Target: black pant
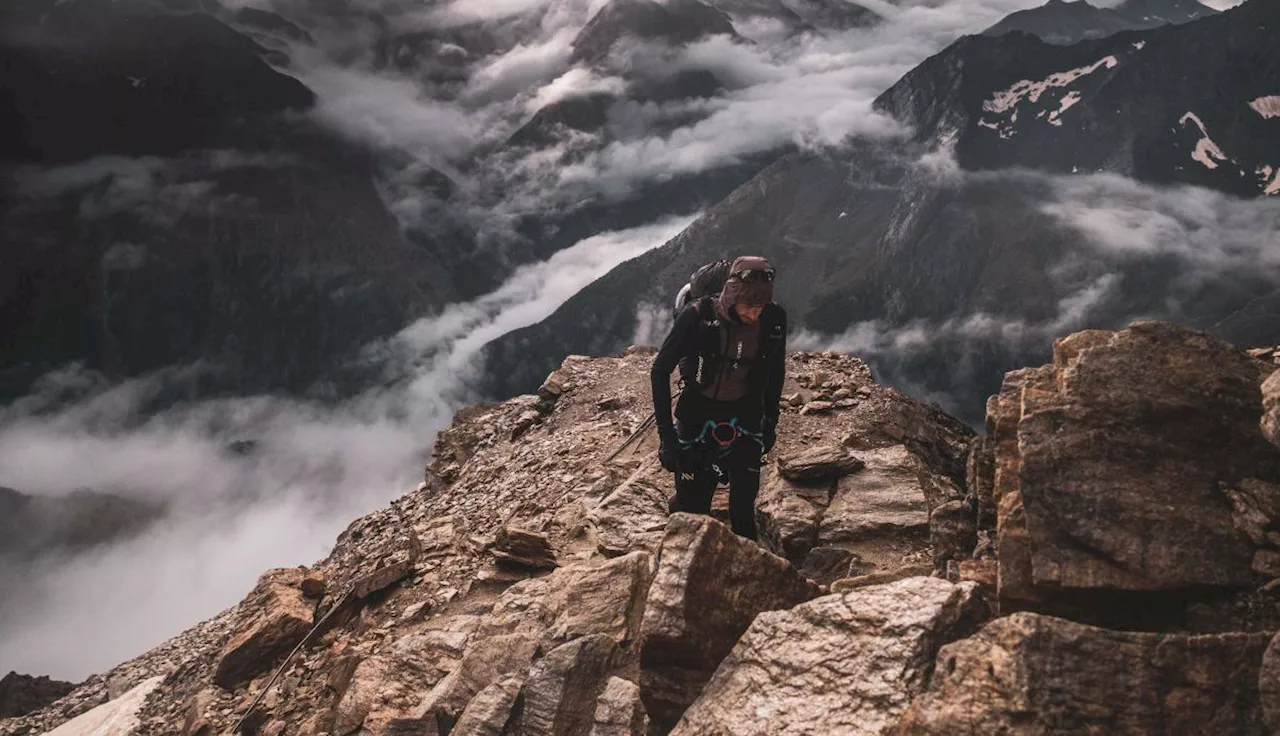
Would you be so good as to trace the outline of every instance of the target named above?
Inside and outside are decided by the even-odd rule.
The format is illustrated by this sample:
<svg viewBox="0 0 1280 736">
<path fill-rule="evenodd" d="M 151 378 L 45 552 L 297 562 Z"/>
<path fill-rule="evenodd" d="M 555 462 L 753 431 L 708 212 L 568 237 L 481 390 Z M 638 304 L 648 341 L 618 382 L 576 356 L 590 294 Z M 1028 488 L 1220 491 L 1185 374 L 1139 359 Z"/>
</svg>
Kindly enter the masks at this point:
<svg viewBox="0 0 1280 736">
<path fill-rule="evenodd" d="M 759 491 L 762 455 L 762 445 L 747 434 L 740 434 L 727 448 L 721 447 L 708 431 L 700 442 L 682 449 L 675 484 L 676 493 L 669 510 L 709 515 L 718 475 L 712 465 L 717 465 L 728 474 L 730 490 L 729 515 L 732 529 L 737 535 L 756 540 L 755 503 Z M 735 417 L 727 411 L 683 411 L 677 406 L 678 431 L 682 440 L 694 440 L 702 434 L 707 421 L 727 421 Z M 759 420 L 738 418 L 743 427 L 751 432 L 759 432 Z"/>
</svg>

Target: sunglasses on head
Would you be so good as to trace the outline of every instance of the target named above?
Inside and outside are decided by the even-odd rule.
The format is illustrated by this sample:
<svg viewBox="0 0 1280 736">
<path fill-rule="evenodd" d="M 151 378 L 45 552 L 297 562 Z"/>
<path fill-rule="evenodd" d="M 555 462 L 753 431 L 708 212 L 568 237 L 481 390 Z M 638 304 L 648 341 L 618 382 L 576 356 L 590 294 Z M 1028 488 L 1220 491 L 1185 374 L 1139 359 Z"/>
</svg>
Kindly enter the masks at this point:
<svg viewBox="0 0 1280 736">
<path fill-rule="evenodd" d="M 775 274 L 775 269 L 742 269 L 732 274 L 733 277 L 745 283 L 752 283 L 758 281 L 773 282 Z"/>
</svg>

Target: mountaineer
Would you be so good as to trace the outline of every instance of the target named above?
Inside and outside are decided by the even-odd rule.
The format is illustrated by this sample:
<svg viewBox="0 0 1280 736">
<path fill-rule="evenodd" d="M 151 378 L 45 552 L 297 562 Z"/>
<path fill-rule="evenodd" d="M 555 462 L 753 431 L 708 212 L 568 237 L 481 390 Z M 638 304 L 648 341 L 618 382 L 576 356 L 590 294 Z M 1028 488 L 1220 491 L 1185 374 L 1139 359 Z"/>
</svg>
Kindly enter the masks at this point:
<svg viewBox="0 0 1280 736">
<path fill-rule="evenodd" d="M 669 510 L 709 515 L 719 469 L 729 477 L 731 526 L 736 534 L 756 539 L 755 502 L 759 487 L 762 458 L 775 444 L 780 399 L 785 373 L 786 312 L 772 301 L 775 269 L 762 257 L 740 257 L 733 261 L 719 296 L 702 296 L 681 310 L 650 369 L 655 420 L 660 440 L 659 456 L 663 467 L 675 474 L 675 494 Z M 672 417 L 670 375 L 678 365 L 684 386 Z"/>
</svg>

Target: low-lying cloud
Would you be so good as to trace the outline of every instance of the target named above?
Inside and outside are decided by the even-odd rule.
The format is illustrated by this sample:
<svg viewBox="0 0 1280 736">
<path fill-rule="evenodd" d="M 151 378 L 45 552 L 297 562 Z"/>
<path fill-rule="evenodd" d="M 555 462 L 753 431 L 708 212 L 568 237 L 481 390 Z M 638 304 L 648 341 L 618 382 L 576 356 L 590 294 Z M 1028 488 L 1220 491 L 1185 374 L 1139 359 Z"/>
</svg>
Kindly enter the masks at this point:
<svg viewBox="0 0 1280 736">
<path fill-rule="evenodd" d="M 122 662 L 241 599 L 265 568 L 310 563 L 324 556 L 339 531 L 356 517 L 417 486 L 436 431 L 448 423 L 456 406 L 473 399 L 474 357 L 488 340 L 543 318 L 580 289 L 622 262 L 666 241 L 689 223 L 686 217 L 636 229 L 593 236 L 557 254 L 548 262 L 523 268 L 494 293 L 416 323 L 370 354 L 395 359 L 386 365 L 392 388 L 370 391 L 335 407 L 273 397 L 255 397 L 204 401 L 150 414 L 147 407 L 168 376 L 151 376 L 112 386 L 93 373 L 71 368 L 46 377 L 37 393 L 0 409 L 0 484 L 36 496 L 60 494 L 80 488 L 166 503 L 167 516 L 136 537 L 77 555 L 52 553 L 31 562 L 0 558 L 0 668 L 78 679 Z"/>
<path fill-rule="evenodd" d="M 1048 270 L 1060 296 L 1051 315 L 1035 320 L 1007 313 L 974 312 L 940 320 L 914 319 L 901 324 L 879 319 L 859 322 L 836 335 L 799 331 L 790 342 L 799 349 L 848 351 L 871 362 L 883 379 L 921 398 L 937 401 L 952 413 L 974 424 L 981 423 L 984 392 L 995 388 L 980 381 L 997 364 L 1007 369 L 1045 361 L 1054 339 L 1087 328 L 1117 329 L 1141 319 L 1169 319 L 1217 330 L 1229 321 L 1231 303 L 1246 307 L 1253 297 L 1280 294 L 1280 198 L 1245 199 L 1193 186 L 1154 186 L 1116 175 L 1056 176 L 1032 172 L 964 173 L 952 165 L 946 152 L 937 152 L 920 163 L 931 172 L 944 171 L 947 185 L 962 186 L 965 179 L 1005 179 L 1025 184 L 1027 190 L 1048 192 L 1037 208 L 1066 233 L 1078 235 L 1079 247 Z M 1134 283 L 1133 276 L 1158 265 L 1161 275 L 1156 283 Z M 951 362 L 928 380 L 920 377 L 935 367 L 941 355 Z M 1206 292 L 1221 304 L 1202 305 Z M 1280 339 L 1280 327 L 1264 339 Z M 1241 336 L 1255 331 L 1246 325 Z"/>
<path fill-rule="evenodd" d="M 510 218 L 554 212 L 566 215 L 589 201 L 625 201 L 647 186 L 712 170 L 791 146 L 827 146 L 852 135 L 887 137 L 903 132 L 896 123 L 872 109 L 871 101 L 913 67 L 963 34 L 980 31 L 1010 12 L 1038 5 L 1038 0 L 942 0 L 938 2 L 868 3 L 886 19 L 875 27 L 836 32 L 785 33 L 759 18 L 733 17 L 754 44 L 716 35 L 679 50 L 648 42 L 626 44 L 596 69 L 571 62 L 573 38 L 605 4 L 604 0 L 504 0 L 498 3 L 448 3 L 429 10 L 381 2 L 389 31 L 353 31 L 349 14 L 333 20 L 290 0 L 259 0 L 256 5 L 278 10 L 308 28 L 318 42 L 315 48 L 292 43 L 292 70 L 319 95 L 318 117 L 323 123 L 367 145 L 449 173 L 458 186 L 452 206 L 479 232 L 510 233 Z M 625 97 L 623 83 L 646 84 L 689 70 L 711 71 L 726 87 L 712 99 L 663 101 L 618 106 L 603 130 L 574 134 L 552 146 L 513 150 L 504 142 L 539 109 L 574 96 L 604 92 Z M 439 58 L 421 51 L 394 65 L 379 65 L 378 43 L 397 49 L 413 31 L 449 46 L 456 34 L 488 37 L 495 47 L 450 61 L 464 81 L 437 79 Z M 413 193 L 396 190 L 397 212 L 406 226 L 423 228 L 423 208 L 405 205 Z M 350 39 L 372 33 L 361 48 Z"/>
</svg>

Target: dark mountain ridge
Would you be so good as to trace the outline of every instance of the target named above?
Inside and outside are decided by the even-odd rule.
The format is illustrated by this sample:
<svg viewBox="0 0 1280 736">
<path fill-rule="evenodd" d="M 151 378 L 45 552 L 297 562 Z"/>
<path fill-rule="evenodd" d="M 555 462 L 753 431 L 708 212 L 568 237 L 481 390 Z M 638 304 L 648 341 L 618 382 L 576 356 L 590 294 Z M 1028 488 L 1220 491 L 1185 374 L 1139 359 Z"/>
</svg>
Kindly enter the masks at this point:
<svg viewBox="0 0 1280 736">
<path fill-rule="evenodd" d="M 1193 184 L 1244 196 L 1264 195 L 1268 162 L 1280 162 L 1280 121 L 1257 112 L 1249 102 L 1280 83 L 1280 54 L 1273 42 L 1280 6 L 1258 0 L 1205 20 L 1060 48 L 1022 34 L 965 38 L 925 62 L 882 96 L 876 104 L 913 126 L 913 139 L 895 144 L 857 141 L 837 150 L 795 153 L 769 167 L 669 243 L 625 264 L 582 291 L 542 323 L 508 335 L 489 346 L 492 389 L 499 394 L 524 392 L 564 354 L 609 354 L 632 340 L 641 306 L 663 312 L 692 269 L 712 259 L 748 252 L 769 256 L 781 269 L 775 299 L 788 308 L 793 326 L 833 337 L 861 324 L 840 343 L 868 358 L 882 375 L 923 394 L 949 397 L 966 420 L 978 420 L 964 410 L 992 391 L 1004 371 L 1044 357 L 1029 343 L 1033 335 L 1086 326 L 1106 327 L 1134 316 L 1168 316 L 1249 345 L 1280 341 L 1279 287 L 1266 271 L 1213 273 L 1192 287 L 1184 263 L 1171 253 L 1118 258 L 1099 251 L 1084 233 L 1043 209 L 1063 194 L 1070 175 L 1109 172 L 1156 184 Z M 1180 119 L 1195 110 L 1223 157 L 1205 159 L 1206 148 Z M 960 170 L 947 172 L 951 151 Z"/>
<path fill-rule="evenodd" d="M 0 277 L 0 397 L 22 396 L 40 375 L 65 363 L 80 362 L 115 379 L 175 366 L 202 365 L 197 392 L 345 390 L 360 383 L 359 349 L 450 300 L 454 289 L 439 263 L 451 259 L 447 245 L 407 242 L 374 186 L 377 162 L 365 152 L 316 127 L 303 115 L 316 100 L 310 89 L 262 61 L 264 49 L 205 13 L 175 13 L 143 3 L 78 0 L 7 5 L 0 52 L 5 60 L 3 113 L 15 135 L 5 138 L 3 157 L 5 195 L 0 221 L 6 244 L 6 267 Z"/>
<path fill-rule="evenodd" d="M 985 31 L 982 35 L 997 36 L 1012 32 L 1021 32 L 1034 35 L 1047 42 L 1059 45 L 1069 45 L 1085 40 L 1101 38 L 1125 31 L 1149 29 L 1168 24 L 1184 23 L 1210 16 L 1219 12 L 1194 0 L 1129 0 L 1114 8 L 1097 7 L 1084 0 L 1050 0 L 1046 4 L 1037 8 L 1014 12 Z"/>
</svg>

